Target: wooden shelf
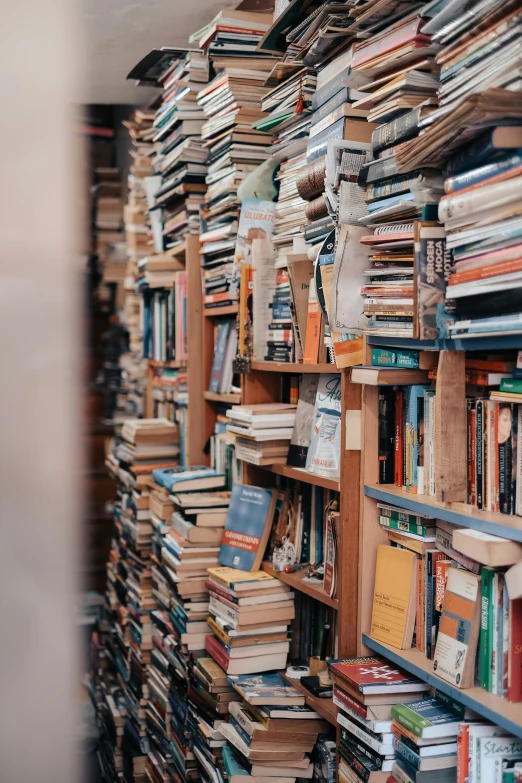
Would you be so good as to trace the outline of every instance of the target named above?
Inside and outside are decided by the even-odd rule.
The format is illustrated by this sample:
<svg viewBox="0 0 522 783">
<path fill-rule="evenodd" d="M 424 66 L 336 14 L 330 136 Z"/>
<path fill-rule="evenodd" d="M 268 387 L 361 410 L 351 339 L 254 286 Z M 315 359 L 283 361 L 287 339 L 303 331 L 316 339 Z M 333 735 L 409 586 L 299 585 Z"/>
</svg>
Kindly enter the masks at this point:
<svg viewBox="0 0 522 783">
<path fill-rule="evenodd" d="M 522 349 L 522 334 L 507 334 L 500 336 L 479 336 L 468 338 L 443 339 L 430 341 L 408 338 L 388 337 L 380 335 L 367 336 L 368 345 L 392 347 L 419 350 L 454 350 L 473 351 L 517 349 Z"/>
<path fill-rule="evenodd" d="M 184 360 L 174 360 L 169 362 L 163 361 L 158 361 L 150 359 L 148 361 L 150 367 L 156 368 L 175 369 L 187 368 L 187 362 Z"/>
<path fill-rule="evenodd" d="M 522 517 L 514 515 L 509 515 L 488 511 L 482 511 L 464 503 L 443 503 L 430 496 L 410 494 L 393 485 L 377 485 L 365 485 L 364 491 L 366 496 L 385 503 L 400 506 L 419 515 L 434 517 L 461 526 L 475 529 L 491 534 L 522 542 Z"/>
<path fill-rule="evenodd" d="M 517 737 L 522 738 L 522 703 L 513 704 L 502 698 L 489 693 L 479 687 L 475 687 L 463 690 L 455 687 L 438 677 L 433 671 L 433 662 L 425 657 L 420 651 L 414 649 L 406 650 L 399 650 L 374 640 L 364 633 L 361 640 L 371 649 L 387 658 L 410 673 L 433 686 L 478 713 L 482 718 L 492 721 Z"/>
<path fill-rule="evenodd" d="M 306 594 L 316 600 L 333 608 L 338 610 L 339 604 L 338 600 L 329 596 L 325 591 L 323 585 L 305 581 L 306 571 L 306 567 L 297 572 L 288 573 L 276 571 L 270 563 L 264 562 L 261 569 L 270 574 L 289 586 L 293 589 Z"/>
<path fill-rule="evenodd" d="M 337 728 L 337 715 L 338 709 L 331 698 L 327 699 L 318 698 L 312 694 L 305 688 L 301 684 L 299 680 L 285 677 L 288 683 L 305 696 L 305 700 L 307 705 L 321 715 L 321 717 Z"/>
<path fill-rule="evenodd" d="M 230 315 L 234 315 L 238 313 L 238 304 L 228 305 L 228 306 L 212 308 L 204 308 L 203 312 L 205 317 L 210 318 L 226 316 Z"/>
<path fill-rule="evenodd" d="M 267 466 L 259 466 L 262 470 L 266 470 L 278 475 L 297 480 L 317 486 L 338 491 L 340 490 L 340 480 L 336 478 L 328 478 L 311 473 L 303 469 L 291 467 L 287 465 L 275 464 Z"/>
<path fill-rule="evenodd" d="M 319 364 L 284 363 L 264 361 L 253 361 L 251 366 L 253 371 L 259 371 L 291 373 L 339 373 L 342 371 L 337 369 L 336 365 L 327 363 Z"/>
<path fill-rule="evenodd" d="M 204 399 L 208 401 L 222 403 L 237 404 L 241 403 L 241 393 L 214 393 L 206 390 L 203 394 Z"/>
<path fill-rule="evenodd" d="M 164 255 L 167 255 L 173 257 L 177 257 L 186 254 L 187 246 L 187 242 L 185 241 L 179 245 L 171 249 L 164 251 Z"/>
</svg>

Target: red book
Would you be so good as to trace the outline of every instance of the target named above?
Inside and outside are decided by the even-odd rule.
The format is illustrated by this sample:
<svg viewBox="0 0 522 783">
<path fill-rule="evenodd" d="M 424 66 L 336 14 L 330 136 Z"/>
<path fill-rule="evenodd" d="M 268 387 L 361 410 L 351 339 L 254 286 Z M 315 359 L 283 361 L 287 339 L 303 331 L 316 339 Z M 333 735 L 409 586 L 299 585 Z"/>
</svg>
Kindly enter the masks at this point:
<svg viewBox="0 0 522 783">
<path fill-rule="evenodd" d="M 363 719 L 367 719 L 367 707 L 354 699 L 348 694 L 336 685 L 334 685 L 333 694 L 334 698 L 348 710 L 355 712 Z"/>
<path fill-rule="evenodd" d="M 522 701 L 522 599 L 513 599 L 509 605 L 509 631 L 508 654 L 508 683 L 507 698 L 509 702 L 518 702 Z"/>
<path fill-rule="evenodd" d="M 427 44 L 431 43 L 431 37 L 420 34 L 420 29 L 425 23 L 423 19 L 416 18 L 377 37 L 374 37 L 368 42 L 363 43 L 358 46 L 353 56 L 351 66 L 355 70 L 376 57 L 385 54 L 408 44 L 416 42 Z"/>
<path fill-rule="evenodd" d="M 404 417 L 404 391 L 401 389 L 396 391 L 395 400 L 395 445 L 394 474 L 394 484 L 402 488 L 403 482 L 403 439 Z"/>
<path fill-rule="evenodd" d="M 233 602 L 237 609 L 239 605 L 236 599 L 224 590 L 220 589 L 214 582 L 207 580 L 206 582 L 206 586 L 210 594 L 213 594 L 216 598 L 221 599 L 223 598 L 227 600 L 227 602 Z"/>
<path fill-rule="evenodd" d="M 387 693 L 414 692 L 426 689 L 424 683 L 395 667 L 379 656 L 366 656 L 368 657 L 353 658 L 332 664 L 331 671 L 354 690 L 363 694 L 383 694 Z"/>
<path fill-rule="evenodd" d="M 469 724 L 465 723 L 461 723 L 459 726 L 459 731 L 457 739 L 457 783 L 465 783 L 468 777 L 469 771 Z"/>
<path fill-rule="evenodd" d="M 230 658 L 222 646 L 214 636 L 208 635 L 207 634 L 205 644 L 205 649 L 222 669 L 226 672 L 230 662 Z"/>
</svg>

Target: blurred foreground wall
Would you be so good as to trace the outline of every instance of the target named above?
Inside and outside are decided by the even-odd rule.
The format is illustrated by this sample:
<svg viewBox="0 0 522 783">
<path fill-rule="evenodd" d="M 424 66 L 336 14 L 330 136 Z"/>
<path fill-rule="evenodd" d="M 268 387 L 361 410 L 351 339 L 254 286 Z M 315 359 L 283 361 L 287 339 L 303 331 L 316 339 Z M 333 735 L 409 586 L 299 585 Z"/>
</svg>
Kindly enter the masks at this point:
<svg viewBox="0 0 522 783">
<path fill-rule="evenodd" d="M 77 522 L 81 511 L 79 481 L 81 318 L 81 257 L 76 252 L 77 198 L 75 139 L 72 113 L 79 59 L 74 0 L 49 0 L 14 3 L 0 1 L 0 284 L 0 629 L 0 780 L 4 783 L 73 783 L 82 777 L 74 756 L 76 665 L 72 612 L 75 591 Z"/>
</svg>

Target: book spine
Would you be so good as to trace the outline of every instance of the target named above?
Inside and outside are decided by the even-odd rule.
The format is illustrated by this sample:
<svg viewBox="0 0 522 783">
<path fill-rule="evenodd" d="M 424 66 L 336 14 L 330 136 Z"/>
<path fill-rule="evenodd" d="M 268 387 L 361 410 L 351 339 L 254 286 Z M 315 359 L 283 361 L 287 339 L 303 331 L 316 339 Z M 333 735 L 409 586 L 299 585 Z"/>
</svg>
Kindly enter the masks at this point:
<svg viewBox="0 0 522 783">
<path fill-rule="evenodd" d="M 513 405 L 502 403 L 499 406 L 499 443 L 498 447 L 499 467 L 499 508 L 501 513 L 507 514 L 511 513 L 511 488 L 513 432 Z"/>
<path fill-rule="evenodd" d="M 511 450 L 510 471 L 509 475 L 510 479 L 510 514 L 514 515 L 516 511 L 517 481 L 517 476 L 518 454 L 522 447 L 519 443 L 518 420 L 518 405 L 512 405 L 512 430 L 510 439 L 511 445 Z"/>
<path fill-rule="evenodd" d="M 498 695 L 504 698 L 507 696 L 508 678 L 509 626 L 509 599 L 504 573 L 499 573 L 499 590 L 501 599 L 499 603 L 499 608 L 500 614 L 499 625 L 501 637 L 501 642 L 499 648 L 499 670 Z"/>
<path fill-rule="evenodd" d="M 495 162 L 473 169 L 462 174 L 446 178 L 444 185 L 445 192 L 449 194 L 479 184 L 497 176 L 507 174 L 512 176 L 511 172 L 515 169 L 522 167 L 522 153 L 517 151 L 511 155 L 505 156 Z"/>
<path fill-rule="evenodd" d="M 313 95 L 312 104 L 313 113 L 311 119 L 312 126 L 318 123 L 327 117 L 332 112 L 349 100 L 349 95 L 348 88 L 344 87 L 333 94 L 331 90 L 337 87 L 338 83 L 335 79 L 333 84 L 327 84 L 322 88 L 323 92 L 316 100 L 316 96 L 321 91 L 317 90 Z M 314 98 L 316 106 L 314 106 Z"/>
<path fill-rule="evenodd" d="M 490 451 L 489 426 L 489 413 L 490 403 L 486 399 L 483 403 L 483 473 L 483 508 L 488 510 L 489 506 L 491 489 L 490 482 L 490 464 L 491 460 L 489 452 Z"/>
<path fill-rule="evenodd" d="M 491 687 L 492 636 L 490 622 L 490 607 L 492 599 L 492 581 L 493 573 L 489 568 L 482 568 L 481 589 L 481 623 L 479 639 L 479 681 L 482 688 L 489 692 Z"/>
<path fill-rule="evenodd" d="M 410 533 L 414 535 L 424 537 L 429 534 L 426 527 L 420 525 L 416 525 L 412 523 L 402 522 L 396 519 L 384 516 L 379 516 L 378 519 L 380 525 L 384 527 L 402 532 Z"/>
<path fill-rule="evenodd" d="M 498 572 L 494 572 L 492 579 L 492 594 L 489 606 L 488 621 L 492 638 L 491 663 L 490 662 L 491 669 L 490 682 L 491 688 L 490 692 L 498 696 L 498 684 L 497 680 L 498 676 L 498 659 L 499 637 L 499 617 L 498 613 L 499 595 L 499 591 Z"/>
<path fill-rule="evenodd" d="M 307 162 L 310 162 L 325 154 L 327 147 L 327 143 L 331 140 L 342 139 L 344 135 L 345 118 L 343 117 L 325 129 L 316 134 L 312 139 L 309 139 L 307 150 Z"/>
<path fill-rule="evenodd" d="M 510 202 L 519 193 L 522 180 L 521 176 L 515 178 L 486 187 L 471 190 L 465 193 L 445 197 L 440 201 L 438 214 L 440 222 L 444 223 L 449 220 L 464 217 L 477 211 Z"/>
<path fill-rule="evenodd" d="M 465 723 L 459 724 L 457 743 L 457 778 L 456 783 L 465 783 L 468 777 L 469 765 L 468 750 L 469 752 L 469 725 Z"/>
<path fill-rule="evenodd" d="M 364 783 L 368 783 L 370 781 L 371 771 L 363 765 L 360 760 L 349 746 L 343 743 L 339 749 L 340 755 L 347 765 L 355 774 L 356 778 Z"/>
<path fill-rule="evenodd" d="M 517 515 L 522 516 L 522 445 L 517 441 L 516 478 L 516 505 L 515 509 Z M 517 430 L 518 434 L 518 438 L 522 437 L 522 403 L 517 406 L 517 415 L 518 425 Z"/>
<path fill-rule="evenodd" d="M 394 737 L 393 744 L 395 750 L 397 754 L 403 758 L 417 770 L 419 769 L 420 764 L 420 760 L 418 755 L 408 746 L 397 737 Z"/>
<path fill-rule="evenodd" d="M 483 405 L 483 401 L 479 399 L 476 404 L 476 473 L 477 477 L 476 481 L 477 507 L 482 510 L 483 506 L 484 496 L 483 475 L 483 461 L 484 451 L 483 436 L 484 432 L 483 419 L 484 414 Z"/>
<path fill-rule="evenodd" d="M 385 148 L 393 146 L 399 142 L 410 138 L 416 135 L 421 114 L 421 108 L 420 106 L 391 121 L 380 126 L 372 132 L 372 145 L 374 154 L 379 152 Z"/>
<path fill-rule="evenodd" d="M 447 162 L 445 168 L 444 173 L 446 177 L 450 177 L 467 169 L 473 168 L 489 158 L 496 150 L 492 142 L 492 131 L 488 134 L 480 137 L 469 144 Z"/>
<path fill-rule="evenodd" d="M 391 708 L 392 717 L 394 718 L 407 729 L 413 732 L 416 736 L 421 737 L 425 726 L 425 721 L 419 716 L 405 705 L 399 704 L 394 704 Z"/>
<path fill-rule="evenodd" d="M 397 487 L 402 487 L 403 483 L 403 439 L 404 417 L 404 394 L 402 389 L 395 392 L 395 448 L 394 471 L 394 482 Z"/>
<path fill-rule="evenodd" d="M 522 701 L 522 598 L 509 601 L 509 624 L 508 669 L 508 677 L 507 698 L 509 702 L 516 703 Z"/>
<path fill-rule="evenodd" d="M 209 635 L 206 638 L 205 645 L 205 649 L 222 669 L 226 672 L 229 664 L 229 658 L 225 651 L 221 647 L 219 643 L 216 639 Z"/>
<path fill-rule="evenodd" d="M 367 43 L 361 44 L 354 52 L 351 65 L 352 69 L 357 70 L 361 66 L 379 55 L 383 55 L 409 43 L 419 40 L 428 43 L 431 38 L 419 34 L 419 28 L 420 24 L 419 19 L 414 19 L 413 21 L 376 38 Z"/>
</svg>

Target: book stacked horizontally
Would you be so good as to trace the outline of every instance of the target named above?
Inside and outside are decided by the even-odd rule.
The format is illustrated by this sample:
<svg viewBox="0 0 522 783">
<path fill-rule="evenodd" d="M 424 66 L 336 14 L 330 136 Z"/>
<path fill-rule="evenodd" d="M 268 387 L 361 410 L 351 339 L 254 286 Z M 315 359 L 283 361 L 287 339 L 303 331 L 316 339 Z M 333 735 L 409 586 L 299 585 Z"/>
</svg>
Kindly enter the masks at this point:
<svg viewBox="0 0 522 783">
<path fill-rule="evenodd" d="M 118 479 L 128 486 L 142 488 L 147 487 L 148 480 L 154 468 L 177 465 L 179 452 L 178 431 L 178 426 L 165 419 L 128 419 L 123 426 L 120 437 L 115 439 L 106 463 L 113 473 L 117 473 Z"/>
<path fill-rule="evenodd" d="M 171 255 L 181 246 L 186 235 L 199 233 L 199 210 L 204 200 L 206 168 L 205 164 L 206 154 L 200 135 L 204 119 L 203 113 L 197 102 L 197 95 L 202 86 L 208 82 L 208 60 L 202 52 L 188 52 L 185 56 L 170 62 L 158 80 L 163 87 L 162 102 L 154 118 L 155 140 L 158 144 L 153 170 L 160 178 L 154 191 L 154 208 L 149 212 L 156 253 L 166 252 Z"/>
<path fill-rule="evenodd" d="M 235 435 L 236 454 L 237 458 L 254 464 L 263 465 L 279 463 L 285 465 L 295 419 L 295 413 L 297 406 L 292 404 L 266 403 L 249 406 L 232 406 L 227 412 L 230 422 L 227 426 L 227 430 Z"/>
<path fill-rule="evenodd" d="M 223 748 L 223 761 L 229 780 L 236 780 L 236 776 L 248 776 L 256 783 L 267 780 L 283 783 L 295 783 L 296 778 L 311 779 L 314 766 L 308 755 L 314 748 L 319 734 L 327 731 L 328 725 L 319 715 L 304 704 L 304 697 L 278 674 L 229 677 L 231 683 L 242 698 L 242 702 L 233 702 L 230 707 L 231 721 L 221 727 L 221 733 L 226 737 L 227 747 Z"/>
<path fill-rule="evenodd" d="M 334 683 L 333 701 L 339 709 L 337 721 L 341 727 L 339 778 L 342 783 L 357 781 L 385 782 L 394 762 L 395 754 L 392 726 L 392 709 L 394 704 L 415 699 L 419 694 L 430 689 L 427 684 L 395 668 L 379 656 L 348 659 L 334 663 L 330 666 L 330 676 Z"/>
<path fill-rule="evenodd" d="M 209 578 L 206 585 L 209 592 L 209 616 L 208 623 L 214 635 L 206 638 L 206 649 L 227 674 L 251 674 L 285 668 L 289 647 L 288 626 L 294 616 L 294 595 L 287 586 L 264 572 L 244 572 L 237 569 L 217 567 L 208 569 Z"/>
</svg>

